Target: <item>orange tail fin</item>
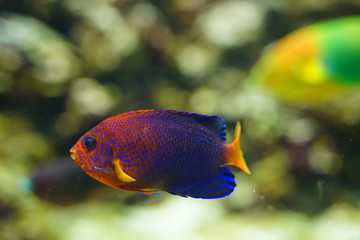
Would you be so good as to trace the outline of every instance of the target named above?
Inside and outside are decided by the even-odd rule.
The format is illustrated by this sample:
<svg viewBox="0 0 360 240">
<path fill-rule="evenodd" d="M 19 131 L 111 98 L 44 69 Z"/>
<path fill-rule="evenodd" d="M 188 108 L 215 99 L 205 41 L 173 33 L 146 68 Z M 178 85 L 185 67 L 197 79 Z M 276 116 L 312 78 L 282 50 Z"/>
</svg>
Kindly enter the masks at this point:
<svg viewBox="0 0 360 240">
<path fill-rule="evenodd" d="M 235 166 L 249 174 L 251 174 L 251 173 L 247 166 L 244 158 L 243 155 L 240 144 L 241 132 L 241 127 L 240 122 L 237 122 L 235 132 L 235 139 L 232 143 L 227 145 L 228 154 L 227 159 L 225 165 L 231 165 Z"/>
</svg>

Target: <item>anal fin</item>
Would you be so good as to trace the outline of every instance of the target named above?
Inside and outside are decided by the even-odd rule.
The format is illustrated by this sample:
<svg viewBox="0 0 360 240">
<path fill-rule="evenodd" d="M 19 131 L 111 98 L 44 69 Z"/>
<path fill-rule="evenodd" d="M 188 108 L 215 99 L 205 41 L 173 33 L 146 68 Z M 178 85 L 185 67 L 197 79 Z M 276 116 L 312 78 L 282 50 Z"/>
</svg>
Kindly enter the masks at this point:
<svg viewBox="0 0 360 240">
<path fill-rule="evenodd" d="M 121 160 L 117 159 L 112 163 L 114 163 L 115 171 L 116 174 L 119 180 L 123 182 L 134 182 L 137 180 L 133 178 L 127 174 L 123 171 L 120 165 L 120 161 Z"/>
<path fill-rule="evenodd" d="M 232 193 L 235 187 L 236 187 L 235 178 L 231 171 L 226 167 L 222 167 L 219 169 L 219 173 L 209 178 L 203 179 L 190 185 L 186 186 L 181 185 L 173 187 L 167 190 L 170 194 L 177 195 L 184 197 L 188 197 L 208 199 L 212 199 L 221 198 L 227 196 Z"/>
</svg>

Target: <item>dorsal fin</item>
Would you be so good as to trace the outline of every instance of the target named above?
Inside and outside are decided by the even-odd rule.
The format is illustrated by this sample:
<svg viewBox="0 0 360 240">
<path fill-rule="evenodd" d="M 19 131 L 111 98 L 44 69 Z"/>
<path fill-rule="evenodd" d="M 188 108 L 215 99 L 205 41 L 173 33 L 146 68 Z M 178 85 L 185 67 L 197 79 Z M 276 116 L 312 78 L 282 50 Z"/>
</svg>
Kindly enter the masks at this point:
<svg viewBox="0 0 360 240">
<path fill-rule="evenodd" d="M 220 117 L 216 115 L 209 116 L 205 115 L 195 114 L 199 116 L 197 118 L 197 122 L 198 122 L 209 129 L 216 132 L 223 141 L 226 142 L 226 124 L 224 120 Z"/>
<path fill-rule="evenodd" d="M 204 127 L 217 134 L 224 143 L 226 140 L 226 124 L 224 120 L 220 116 L 214 115 L 206 115 L 182 111 L 170 110 L 152 109 L 150 110 L 142 110 L 130 112 L 128 113 L 137 114 L 153 114 L 158 116 L 158 117 L 173 121 L 180 120 L 183 122 L 187 121 L 190 123 L 196 123 Z"/>
</svg>

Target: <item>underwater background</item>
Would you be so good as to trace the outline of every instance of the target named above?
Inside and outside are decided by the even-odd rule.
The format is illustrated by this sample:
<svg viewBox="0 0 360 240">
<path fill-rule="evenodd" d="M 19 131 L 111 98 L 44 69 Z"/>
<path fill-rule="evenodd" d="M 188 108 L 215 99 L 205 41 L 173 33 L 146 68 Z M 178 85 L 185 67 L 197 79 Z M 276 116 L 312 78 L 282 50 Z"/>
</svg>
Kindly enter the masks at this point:
<svg viewBox="0 0 360 240">
<path fill-rule="evenodd" d="M 298 92 L 295 100 L 290 102 L 271 92 L 273 85 L 252 79 L 248 76 L 257 76 L 263 66 L 257 63 L 277 42 L 296 30 L 324 21 L 360 15 L 360 2 L 356 0 L 235 0 L 151 1 L 129 0 L 0 0 L 0 239 L 9 240 L 135 239 L 187 239 L 316 240 L 360 240 L 360 76 L 353 73 L 352 86 L 333 86 L 334 79 L 326 78 L 323 85 L 341 93 L 328 102 L 307 101 L 309 91 L 320 78 L 307 78 L 305 88 L 301 88 L 289 78 L 281 85 Z M 85 132 L 107 117 L 128 111 L 153 108 L 158 109 L 172 109 L 220 116 L 226 120 L 228 139 L 232 141 L 236 121 L 242 122 L 242 148 L 252 175 L 233 168 L 237 185 L 233 194 L 223 199 L 209 200 L 183 198 L 163 193 L 159 196 L 149 196 L 108 187 L 87 176 L 70 157 L 69 149 Z M 343 37 L 354 43 L 351 58 L 337 58 L 347 66 L 360 58 L 358 34 Z M 319 73 L 318 61 L 317 56 L 311 55 L 310 75 Z M 280 70 L 270 77 L 274 79 L 287 73 Z M 327 45 L 325 37 L 318 46 Z M 316 91 L 320 96 L 325 91 Z"/>
</svg>

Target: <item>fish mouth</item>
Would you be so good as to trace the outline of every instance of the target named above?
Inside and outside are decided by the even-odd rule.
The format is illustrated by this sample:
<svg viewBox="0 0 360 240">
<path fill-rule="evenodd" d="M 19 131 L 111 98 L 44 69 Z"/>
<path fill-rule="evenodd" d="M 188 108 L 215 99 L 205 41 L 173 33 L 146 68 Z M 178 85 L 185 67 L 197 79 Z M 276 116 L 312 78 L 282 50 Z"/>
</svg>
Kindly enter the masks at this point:
<svg viewBox="0 0 360 240">
<path fill-rule="evenodd" d="M 70 155 L 73 160 L 76 160 L 77 154 L 76 156 L 76 151 L 73 146 L 70 150 L 71 155 Z"/>
</svg>

